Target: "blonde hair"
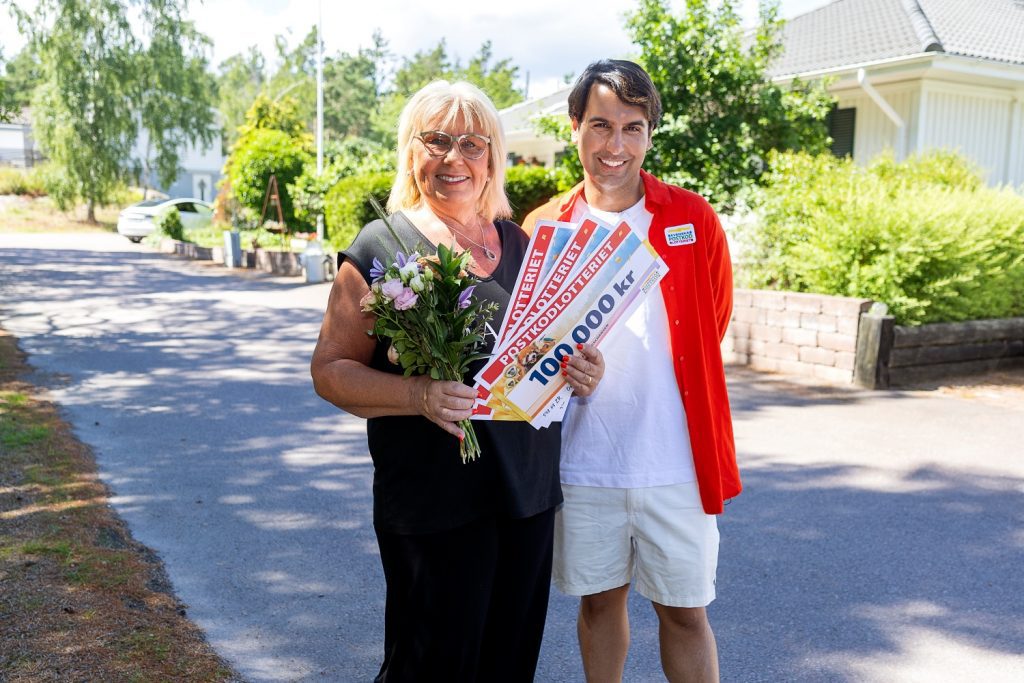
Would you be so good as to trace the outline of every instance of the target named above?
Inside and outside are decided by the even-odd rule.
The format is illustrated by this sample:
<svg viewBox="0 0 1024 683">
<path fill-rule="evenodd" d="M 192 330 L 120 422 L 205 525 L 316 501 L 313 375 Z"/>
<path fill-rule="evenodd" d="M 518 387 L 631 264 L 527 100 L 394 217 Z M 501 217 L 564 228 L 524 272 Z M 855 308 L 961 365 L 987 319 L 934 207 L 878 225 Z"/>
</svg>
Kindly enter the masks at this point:
<svg viewBox="0 0 1024 683">
<path fill-rule="evenodd" d="M 488 220 L 512 216 L 512 212 L 504 188 L 506 150 L 503 130 L 496 109 L 490 99 L 476 86 L 464 81 L 452 83 L 439 79 L 423 87 L 409 99 L 399 118 L 397 149 L 397 172 L 387 205 L 389 212 L 418 208 L 424 200 L 412 172 L 413 144 L 418 144 L 416 136 L 425 130 L 442 129 L 454 122 L 460 115 L 476 132 L 491 139 L 488 161 L 489 179 L 479 200 L 477 211 Z"/>
</svg>

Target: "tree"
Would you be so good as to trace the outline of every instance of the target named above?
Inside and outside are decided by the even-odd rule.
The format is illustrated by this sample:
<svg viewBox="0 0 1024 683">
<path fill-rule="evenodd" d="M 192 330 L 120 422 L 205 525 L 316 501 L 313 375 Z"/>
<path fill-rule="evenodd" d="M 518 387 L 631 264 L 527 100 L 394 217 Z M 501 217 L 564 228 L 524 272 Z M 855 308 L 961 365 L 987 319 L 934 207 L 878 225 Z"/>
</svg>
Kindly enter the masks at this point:
<svg viewBox="0 0 1024 683">
<path fill-rule="evenodd" d="M 295 228 L 293 203 L 285 188 L 297 178 L 309 161 L 309 155 L 301 140 L 279 130 L 260 127 L 239 140 L 227 165 L 232 192 L 241 205 L 258 214 L 264 205 L 271 175 L 276 176 L 279 198 L 285 224 L 289 228 Z M 270 217 L 276 219 L 276 214 Z"/>
<path fill-rule="evenodd" d="M 386 145 L 393 145 L 396 137 L 396 124 L 398 116 L 407 99 L 418 90 L 433 80 L 442 79 L 451 81 L 466 80 L 481 88 L 491 99 L 497 108 L 503 108 L 522 101 L 524 94 L 513 86 L 519 70 L 509 59 L 503 59 L 491 65 L 492 52 L 490 41 L 485 41 L 478 52 L 464 68 L 458 61 L 452 63 L 449 59 L 443 38 L 433 49 L 415 53 L 412 58 L 405 58 L 402 65 L 395 73 L 393 87 L 382 99 L 374 123 L 374 138 Z"/>
<path fill-rule="evenodd" d="M 12 120 L 17 110 L 14 93 L 8 77 L 0 73 L 0 123 L 4 122 L 8 122 Z M 3 65 L 2 55 L 0 55 L 0 65 Z"/>
<path fill-rule="evenodd" d="M 5 61 L 0 55 L 0 63 L 3 67 L 3 73 L 0 77 L 0 110 L 5 110 L 10 118 L 17 114 L 23 109 L 29 106 L 33 91 L 40 79 L 40 65 L 30 49 L 23 49 L 11 59 Z"/>
<path fill-rule="evenodd" d="M 278 99 L 271 99 L 265 95 L 261 94 L 253 102 L 245 115 L 245 122 L 238 129 L 238 136 L 240 141 L 258 129 L 269 129 L 281 131 L 292 137 L 309 137 L 306 125 L 299 111 L 299 106 L 295 99 L 288 96 Z"/>
<path fill-rule="evenodd" d="M 313 25 L 299 44 L 289 50 L 287 38 L 282 35 L 276 35 L 275 40 L 279 63 L 263 92 L 272 99 L 279 99 L 288 96 L 295 102 L 296 109 L 307 130 L 311 131 L 315 130 L 316 114 L 316 69 L 317 29 Z"/>
<path fill-rule="evenodd" d="M 128 0 L 40 0 L 32 16 L 21 11 L 19 19 L 30 35 L 30 45 L 40 64 L 41 81 L 32 98 L 34 133 L 45 155 L 59 167 L 63 188 L 54 196 L 65 205 L 80 198 L 88 203 L 88 219 L 95 223 L 95 205 L 109 202 L 114 191 L 125 178 L 130 153 L 141 127 L 147 130 L 155 148 L 157 173 L 167 184 L 177 172 L 181 144 L 209 141 L 213 136 L 212 100 L 205 75 L 205 39 L 182 17 L 186 0 L 149 0 L 141 5 L 138 24 L 130 25 Z M 135 36 L 140 27 L 143 41 Z"/>
<path fill-rule="evenodd" d="M 497 108 L 501 109 L 523 101 L 523 93 L 513 85 L 518 75 L 518 67 L 512 64 L 511 59 L 506 58 L 498 61 L 491 67 L 492 50 L 490 41 L 485 41 L 481 46 L 479 53 L 472 58 L 465 69 L 456 68 L 457 78 L 468 81 L 479 87 L 490 97 Z"/>
<path fill-rule="evenodd" d="M 136 100 L 142 127 L 148 132 L 148 143 L 142 163 L 148 180 L 151 170 L 155 170 L 160 184 L 166 188 L 173 183 L 179 172 L 180 152 L 190 143 L 200 143 L 207 148 L 213 144 L 215 136 L 214 103 L 215 99 L 208 86 L 206 50 L 210 45 L 209 39 L 194 29 L 192 22 L 184 20 L 182 15 L 185 5 L 166 0 L 152 1 L 143 6 L 143 17 L 148 28 L 148 44 L 136 55 L 138 75 Z"/>
<path fill-rule="evenodd" d="M 349 137 L 366 137 L 370 135 L 383 85 L 385 64 L 388 57 L 387 44 L 380 32 L 375 30 L 373 37 L 373 47 L 360 49 L 355 56 L 344 53 L 325 61 L 324 72 L 324 125 L 326 138 L 339 140 Z"/>
<path fill-rule="evenodd" d="M 225 167 L 229 191 L 242 206 L 257 214 L 262 209 L 270 176 L 276 176 L 283 215 L 288 228 L 294 228 L 294 214 L 293 203 L 286 188 L 298 178 L 310 161 L 311 136 L 299 116 L 297 103 L 287 95 L 277 102 L 261 94 L 246 114 L 246 122 L 239 129 L 239 136 Z"/>
<path fill-rule="evenodd" d="M 761 0 L 759 26 L 749 39 L 743 36 L 735 0 L 714 3 L 707 0 L 686 0 L 682 16 L 672 15 L 667 0 L 640 0 L 639 8 L 627 16 L 627 27 L 640 51 L 639 59 L 660 91 L 665 113 L 645 164 L 648 169 L 666 179 L 701 193 L 720 208 L 730 209 L 748 189 L 763 181 L 769 150 L 802 150 L 814 153 L 825 151 L 828 141 L 825 119 L 832 102 L 822 83 L 808 85 L 794 81 L 788 88 L 772 83 L 766 72 L 772 60 L 780 54 L 782 21 L 778 19 L 777 1 Z"/>
<path fill-rule="evenodd" d="M 238 137 L 238 129 L 244 122 L 246 113 L 263 88 L 266 78 L 264 57 L 256 46 L 251 46 L 247 52 L 237 54 L 222 62 L 218 69 L 218 109 L 220 113 L 222 125 L 222 145 L 225 150 L 231 149 Z"/>
<path fill-rule="evenodd" d="M 95 223 L 95 205 L 108 202 L 125 174 L 125 168 L 137 130 L 132 84 L 137 80 L 137 66 L 133 51 L 135 39 L 122 6 L 114 0 L 83 0 L 75 3 L 45 0 L 38 5 L 36 19 L 41 24 L 53 15 L 52 27 L 32 37 L 40 58 L 42 79 L 32 98 L 33 132 L 44 154 L 63 171 L 62 191 L 51 194 L 63 209 L 80 197 L 88 202 L 88 220 Z"/>
</svg>

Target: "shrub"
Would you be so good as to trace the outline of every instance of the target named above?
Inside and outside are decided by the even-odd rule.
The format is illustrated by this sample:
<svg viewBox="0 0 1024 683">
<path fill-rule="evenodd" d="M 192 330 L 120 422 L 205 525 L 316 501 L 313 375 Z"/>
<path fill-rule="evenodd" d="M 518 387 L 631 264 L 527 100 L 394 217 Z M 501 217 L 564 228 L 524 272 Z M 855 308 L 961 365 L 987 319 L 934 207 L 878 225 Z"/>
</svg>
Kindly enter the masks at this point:
<svg viewBox="0 0 1024 683">
<path fill-rule="evenodd" d="M 347 247 L 361 228 L 378 217 L 369 201 L 371 195 L 384 205 L 394 180 L 394 174 L 385 172 L 355 175 L 340 180 L 325 196 L 325 237 L 330 249 L 341 250 Z"/>
<path fill-rule="evenodd" d="M 290 229 L 296 229 L 293 204 L 286 187 L 300 175 L 309 158 L 303 138 L 293 137 L 279 130 L 265 129 L 254 129 L 240 139 L 227 165 L 230 188 L 234 196 L 241 205 L 259 214 L 263 207 L 270 177 L 276 175 L 284 223 Z M 272 214 L 269 207 L 267 217 L 277 220 L 276 211 Z"/>
<path fill-rule="evenodd" d="M 53 164 L 45 164 L 39 171 L 47 194 L 56 206 L 63 211 L 71 211 L 76 205 L 79 198 L 79 191 L 76 184 L 64 167 Z"/>
<path fill-rule="evenodd" d="M 174 207 L 169 207 L 165 209 L 154 218 L 154 222 L 157 232 L 171 239 L 182 241 L 184 240 L 184 230 L 179 211 Z"/>
<path fill-rule="evenodd" d="M 394 152 L 373 141 L 361 138 L 350 138 L 340 142 L 328 142 L 325 151 L 325 162 L 323 173 L 318 176 L 314 160 L 307 163 L 301 175 L 287 189 L 293 201 L 296 218 L 301 222 L 312 226 L 316 225 L 317 216 L 323 209 L 324 198 L 329 190 L 342 179 L 356 174 L 395 172 L 395 156 Z"/>
<path fill-rule="evenodd" d="M 360 229 L 378 217 L 368 200 L 371 195 L 377 198 L 384 205 L 394 180 L 394 172 L 377 172 L 354 175 L 341 179 L 330 190 L 324 199 L 325 208 L 326 240 L 330 248 L 341 250 L 347 247 Z M 561 170 L 532 166 L 515 166 L 506 170 L 506 191 L 514 213 L 513 220 L 520 224 L 528 213 L 559 193 L 565 181 Z"/>
<path fill-rule="evenodd" d="M 113 190 L 111 200 L 111 206 L 124 207 L 142 201 L 144 197 L 142 189 L 122 184 Z"/>
<path fill-rule="evenodd" d="M 44 169 L 41 165 L 28 169 L 0 168 L 0 195 L 19 195 L 37 197 L 47 195 L 44 179 Z"/>
<path fill-rule="evenodd" d="M 25 172 L 19 169 L 11 168 L 0 168 L 0 195 L 25 195 Z"/>
<path fill-rule="evenodd" d="M 914 157 L 900 164 L 885 156 L 866 168 L 827 155 L 777 154 L 771 161 L 772 170 L 759 207 L 760 220 L 739 233 L 738 280 L 746 286 L 869 298 L 885 302 L 901 325 L 1024 315 L 1024 198 L 1008 189 L 989 189 L 966 161 L 949 152 Z"/>
<path fill-rule="evenodd" d="M 559 182 L 561 175 L 559 171 L 538 166 L 519 165 L 511 167 L 506 170 L 506 179 L 505 190 L 513 211 L 513 220 L 520 224 L 529 212 L 548 201 L 552 197 L 559 194 L 560 189 Z"/>
</svg>

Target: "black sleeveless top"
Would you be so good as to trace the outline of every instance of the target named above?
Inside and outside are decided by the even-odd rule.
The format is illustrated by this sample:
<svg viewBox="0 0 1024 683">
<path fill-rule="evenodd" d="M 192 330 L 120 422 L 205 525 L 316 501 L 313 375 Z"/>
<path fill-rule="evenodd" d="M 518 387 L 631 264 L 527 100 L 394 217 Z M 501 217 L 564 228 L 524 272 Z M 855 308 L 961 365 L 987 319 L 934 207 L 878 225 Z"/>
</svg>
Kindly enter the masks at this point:
<svg viewBox="0 0 1024 683">
<path fill-rule="evenodd" d="M 559 480 L 560 422 L 539 431 L 525 422 L 497 421 L 472 421 L 483 453 L 477 460 L 462 464 L 458 440 L 421 416 L 390 416 L 367 419 L 368 446 L 374 465 L 374 526 L 384 532 L 418 534 L 452 529 L 489 514 L 504 518 L 526 518 L 559 504 L 562 498 Z M 489 324 L 495 330 L 503 319 L 528 242 L 526 234 L 513 222 L 499 221 L 495 223 L 502 246 L 502 258 L 491 276 L 480 281 L 474 296 L 495 302 L 500 306 Z M 386 265 L 394 261 L 398 247 L 381 219 L 365 226 L 342 256 L 358 268 L 368 284 L 374 256 Z M 402 213 L 397 213 L 388 220 L 409 249 L 419 248 L 422 255 L 437 250 Z M 378 341 L 369 367 L 399 375 L 403 370 L 387 360 L 388 339 Z M 477 362 L 464 379 L 468 385 L 484 361 Z M 488 334 L 486 351 L 490 351 L 495 339 L 493 334 Z"/>
</svg>

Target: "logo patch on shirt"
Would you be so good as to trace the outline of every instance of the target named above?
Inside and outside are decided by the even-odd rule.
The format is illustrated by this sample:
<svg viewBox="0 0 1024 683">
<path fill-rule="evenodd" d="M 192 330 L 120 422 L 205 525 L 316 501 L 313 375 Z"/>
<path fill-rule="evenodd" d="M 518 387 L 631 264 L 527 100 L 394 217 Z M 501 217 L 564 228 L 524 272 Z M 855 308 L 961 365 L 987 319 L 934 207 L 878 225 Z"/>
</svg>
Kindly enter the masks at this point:
<svg viewBox="0 0 1024 683">
<path fill-rule="evenodd" d="M 693 224 L 686 224 L 678 226 L 667 228 L 665 234 L 668 246 L 677 246 L 692 245 L 697 241 L 695 230 Z"/>
</svg>

